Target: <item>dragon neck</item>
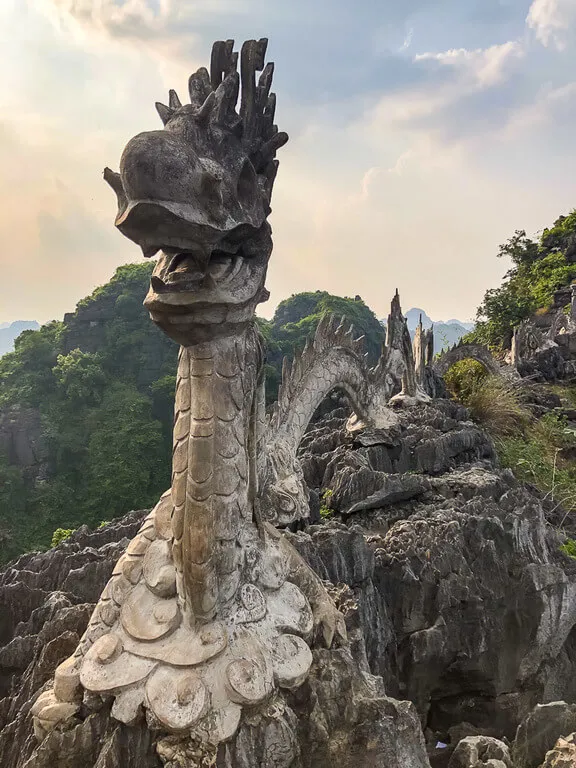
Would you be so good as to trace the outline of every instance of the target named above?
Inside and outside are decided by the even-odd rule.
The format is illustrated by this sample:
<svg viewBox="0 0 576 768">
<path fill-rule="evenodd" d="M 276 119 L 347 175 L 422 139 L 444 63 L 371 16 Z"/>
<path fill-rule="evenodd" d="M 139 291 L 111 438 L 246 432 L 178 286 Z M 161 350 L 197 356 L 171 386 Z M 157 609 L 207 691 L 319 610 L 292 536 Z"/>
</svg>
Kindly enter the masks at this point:
<svg viewBox="0 0 576 768">
<path fill-rule="evenodd" d="M 172 491 L 173 511 L 172 519 L 173 557 L 176 569 L 178 593 L 183 613 L 189 623 L 204 624 L 220 616 L 231 603 L 239 587 L 242 568 L 240 539 L 243 530 L 253 527 L 255 490 L 254 451 L 255 438 L 254 422 L 256 390 L 262 355 L 255 331 L 250 328 L 242 333 L 180 349 L 176 390 L 173 451 Z"/>
</svg>

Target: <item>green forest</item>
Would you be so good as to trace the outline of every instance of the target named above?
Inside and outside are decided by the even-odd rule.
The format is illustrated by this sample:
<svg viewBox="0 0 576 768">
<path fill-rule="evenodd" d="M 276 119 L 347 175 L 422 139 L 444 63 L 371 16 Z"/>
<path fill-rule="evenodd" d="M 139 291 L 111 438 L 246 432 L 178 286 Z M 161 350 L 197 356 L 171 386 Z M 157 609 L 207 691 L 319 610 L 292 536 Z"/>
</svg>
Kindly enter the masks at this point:
<svg viewBox="0 0 576 768">
<path fill-rule="evenodd" d="M 18 337 L 14 351 L 0 358 L 0 432 L 3 420 L 17 419 L 22 412 L 40 413 L 40 467 L 20 467 L 7 455 L 0 455 L 0 560 L 5 562 L 21 553 L 50 546 L 55 530 L 73 529 L 83 524 L 93 527 L 129 511 L 152 506 L 170 483 L 172 416 L 178 346 L 154 326 L 142 305 L 154 264 L 149 262 L 121 266 L 109 282 L 78 303 L 76 311 L 65 316 L 63 322 L 50 322 L 37 331 L 26 331 Z M 320 292 L 298 294 L 280 303 L 271 322 L 258 317 L 258 324 L 267 344 L 267 401 L 276 399 L 283 357 L 302 347 L 324 313 L 334 313 L 353 322 L 358 335 L 365 335 L 367 351 L 376 360 L 385 334 L 382 325 L 360 298 L 344 298 Z"/>
<path fill-rule="evenodd" d="M 497 352 L 510 348 L 514 328 L 534 313 L 543 312 L 550 308 L 555 291 L 571 283 L 576 277 L 576 210 L 567 215 L 559 217 L 551 228 L 547 228 L 535 239 L 528 237 L 524 230 L 519 230 L 504 244 L 500 246 L 497 256 L 510 258 L 513 266 L 506 274 L 501 286 L 487 291 L 477 313 L 475 329 L 465 337 L 466 341 L 486 344 Z"/>
<path fill-rule="evenodd" d="M 0 357 L 0 439 L 4 423 L 33 415 L 39 425 L 37 466 L 23 466 L 0 450 L 0 560 L 5 562 L 23 552 L 49 547 L 56 530 L 56 540 L 67 530 L 86 524 L 93 527 L 133 509 L 151 507 L 169 484 L 173 398 L 178 347 L 153 325 L 142 305 L 154 264 L 148 262 L 121 266 L 110 281 L 79 302 L 74 312 L 35 331 L 22 332 L 13 351 Z M 509 257 L 512 265 L 499 288 L 488 290 L 477 313 L 477 327 L 465 340 L 485 343 L 497 352 L 509 348 L 514 328 L 526 317 L 549 309 L 556 291 L 576 278 L 576 212 L 572 212 L 532 239 L 519 229 L 498 251 L 498 257 Z M 276 399 L 283 357 L 302 347 L 326 312 L 345 317 L 364 338 L 371 363 L 377 359 L 385 333 L 382 324 L 359 297 L 345 298 L 320 291 L 296 294 L 279 304 L 272 320 L 256 318 L 267 347 L 267 403 Z M 452 384 L 454 394 L 477 386 L 465 365 L 460 375 L 455 371 Z"/>
</svg>

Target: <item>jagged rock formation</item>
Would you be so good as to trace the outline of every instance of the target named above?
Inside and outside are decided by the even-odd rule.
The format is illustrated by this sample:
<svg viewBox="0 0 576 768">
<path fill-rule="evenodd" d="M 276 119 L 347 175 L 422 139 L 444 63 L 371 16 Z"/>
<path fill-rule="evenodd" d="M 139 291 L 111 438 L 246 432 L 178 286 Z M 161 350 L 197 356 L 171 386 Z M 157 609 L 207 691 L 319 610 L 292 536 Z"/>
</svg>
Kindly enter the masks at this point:
<svg viewBox="0 0 576 768">
<path fill-rule="evenodd" d="M 43 444 L 41 420 L 39 411 L 31 407 L 12 407 L 0 412 L 0 454 L 6 457 L 10 464 L 21 468 L 25 477 L 32 482 L 43 477 L 47 470 L 46 452 Z"/>
<path fill-rule="evenodd" d="M 413 339 L 417 327 L 421 322 L 425 330 L 431 330 L 433 337 L 433 353 L 437 354 L 459 342 L 462 337 L 474 329 L 475 323 L 451 319 L 444 321 L 432 321 L 425 311 L 419 308 L 411 308 L 406 313 L 407 324 Z"/>
<path fill-rule="evenodd" d="M 342 765 L 351 759 L 350 749 L 367 760 L 395 752 L 390 733 L 352 738 L 363 701 L 377 720 L 381 706 L 397 708 L 398 726 L 415 732 L 401 750 L 423 756 L 411 709 L 383 701 L 381 688 L 346 652 L 323 655 L 320 666 L 335 684 L 314 690 L 313 651 L 319 634 L 327 647 L 346 642 L 345 619 L 314 572 L 291 543 L 264 520 L 288 512 L 283 499 L 302 495 L 303 485 L 291 486 L 296 449 L 315 409 L 333 388 L 344 388 L 362 422 L 377 427 L 395 423 L 386 405 L 395 389 L 400 391 L 391 402 L 403 407 L 430 399 L 423 390 L 429 343 L 419 336 L 417 366 L 397 293 L 393 300 L 386 345 L 376 368 L 368 371 L 349 330 L 326 322 L 319 329 L 312 347 L 296 358 L 283 383 L 279 406 L 266 426 L 263 419 L 263 359 L 261 342 L 253 324 L 256 305 L 268 297 L 264 284 L 272 243 L 267 217 L 277 164 L 275 152 L 288 138 L 273 125 L 275 98 L 270 92 L 273 65 L 264 66 L 266 40 L 245 42 L 241 58 L 242 93 L 239 114 L 236 110 L 240 83 L 232 40 L 214 44 L 210 75 L 203 67 L 189 79 L 190 105 L 183 106 L 172 90 L 169 105 L 156 104 L 166 130 L 139 134 L 124 149 L 119 174 L 106 169 L 105 176 L 119 199 L 116 226 L 149 256 L 161 250 L 145 303 L 155 324 L 181 345 L 176 386 L 172 483 L 118 560 L 74 652 L 56 667 L 53 683 L 42 692 L 30 709 L 39 746 L 29 758 L 35 766 L 55 755 L 67 760 L 105 759 L 93 739 L 115 721 L 142 731 L 137 744 L 154 745 L 157 755 L 168 764 L 183 762 L 197 749 L 206 756 L 217 749 L 232 768 L 262 760 L 272 768 L 293 765 L 306 741 L 291 712 L 291 698 L 310 677 L 308 696 L 300 700 L 310 708 L 316 698 L 334 699 L 342 686 L 350 686 L 355 710 L 344 719 Z M 258 454 L 276 459 L 292 444 L 288 477 L 258 473 Z M 339 727 L 343 712 L 334 704 L 329 730 Z M 319 750 L 323 740 L 317 738 L 306 754 Z M 277 493 L 266 492 L 273 478 Z M 248 738 L 251 746 L 246 754 L 242 742 Z"/>
<path fill-rule="evenodd" d="M 320 523 L 288 537 L 319 576 L 337 586 L 330 591 L 346 619 L 350 650 L 316 650 L 309 679 L 300 690 L 288 694 L 271 720 L 248 722 L 218 751 L 217 766 L 265 766 L 266 738 L 277 744 L 281 732 L 300 756 L 287 758 L 286 766 L 427 765 L 415 711 L 397 698 L 414 702 L 427 738 L 429 755 L 434 765 L 447 765 L 459 734 L 514 738 L 516 728 L 538 702 L 576 699 L 573 670 L 576 659 L 576 564 L 558 551 L 558 539 L 547 521 L 547 509 L 533 492 L 518 485 L 509 472 L 497 470 L 491 440 L 468 421 L 463 408 L 442 400 L 395 411 L 399 421 L 387 430 L 367 428 L 351 434 L 345 427 L 349 414 L 336 411 L 310 426 L 299 450 L 306 480 L 317 494 L 332 490 L 323 500 L 333 511 Z M 129 727 L 113 721 L 106 698 L 96 712 L 80 711 L 80 724 L 66 733 L 53 732 L 39 749 L 32 735 L 30 707 L 58 664 L 75 647 L 101 589 L 144 516 L 143 512 L 91 534 L 80 532 L 48 554 L 26 556 L 2 573 L 3 645 L 0 656 L 5 699 L 1 704 L 0 765 L 13 768 L 53 765 L 57 752 L 79 755 L 77 766 L 161 766 L 160 756 L 184 750 L 182 743 L 137 724 Z M 549 750 L 568 725 L 565 721 L 545 748 Z M 200 757 L 190 758 L 183 765 L 201 766 Z M 446 749 L 435 748 L 438 741 L 449 744 Z M 200 754 L 198 744 L 185 747 Z"/>
<path fill-rule="evenodd" d="M 553 305 L 548 311 L 533 316 L 524 321 L 515 331 L 512 341 L 511 362 L 522 376 L 528 376 L 539 381 L 552 381 L 574 377 L 576 371 L 576 285 L 561 289 L 555 293 Z M 570 309 L 569 314 L 564 311 L 568 305 Z"/>
<path fill-rule="evenodd" d="M 313 339 L 309 339 L 302 352 L 297 352 L 291 364 L 285 361 L 278 402 L 273 405 L 263 425 L 263 435 L 258 450 L 259 465 L 258 470 L 262 509 L 269 520 L 278 526 L 284 527 L 309 516 L 309 490 L 303 481 L 302 468 L 296 455 L 309 424 L 321 403 L 335 390 L 344 395 L 354 414 L 347 426 L 353 431 L 365 426 L 391 427 L 397 418 L 388 406 L 390 402 L 400 405 L 404 403 L 425 402 L 430 399 L 429 393 L 436 394 L 445 392 L 441 380 L 430 368 L 432 356 L 432 333 L 417 329 L 413 350 L 405 319 L 402 314 L 398 293 L 395 294 L 388 319 L 386 340 L 375 368 L 367 367 L 361 339 L 354 339 L 353 328 L 331 316 L 323 316 Z"/>
</svg>

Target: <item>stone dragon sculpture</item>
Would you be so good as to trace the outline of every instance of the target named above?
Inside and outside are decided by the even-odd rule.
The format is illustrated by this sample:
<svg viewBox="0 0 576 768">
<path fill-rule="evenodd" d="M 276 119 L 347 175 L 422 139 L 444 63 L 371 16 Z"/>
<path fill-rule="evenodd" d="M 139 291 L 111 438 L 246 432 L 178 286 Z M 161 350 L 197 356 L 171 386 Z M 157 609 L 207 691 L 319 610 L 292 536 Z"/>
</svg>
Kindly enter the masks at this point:
<svg viewBox="0 0 576 768">
<path fill-rule="evenodd" d="M 367 426 L 382 428 L 390 427 L 397 419 L 390 406 L 429 400 L 425 383 L 425 371 L 432 361 L 433 343 L 432 330 L 424 331 L 421 326 L 417 327 L 413 346 L 401 306 L 397 291 L 392 301 L 387 323 L 386 340 L 375 368 L 369 368 L 363 349 L 363 338 L 354 338 L 353 327 L 346 323 L 344 317 L 339 323 L 334 316 L 325 315 L 317 327 L 314 337 L 308 340 L 303 350 L 296 353 L 291 364 L 285 358 L 278 400 L 267 417 L 264 444 L 259 451 L 259 473 L 262 503 L 270 521 L 281 528 L 309 516 L 308 493 L 297 454 L 301 440 L 317 408 L 330 392 L 338 390 L 344 393 L 354 414 L 348 422 L 348 429 L 355 430 Z"/>
<path fill-rule="evenodd" d="M 75 653 L 58 667 L 52 687 L 40 695 L 33 708 L 36 736 L 41 740 L 53 728 L 63 728 L 109 699 L 115 719 L 130 725 L 145 713 L 149 727 L 216 744 L 235 735 L 244 707 L 254 708 L 269 701 L 278 688 L 292 689 L 304 682 L 312 663 L 311 644 L 321 635 L 327 646 L 347 640 L 343 619 L 317 577 L 273 524 L 282 527 L 307 515 L 307 495 L 295 452 L 318 403 L 334 388 L 344 389 L 356 413 L 355 424 L 387 425 L 391 417 L 389 398 L 426 399 L 397 294 L 393 299 L 386 344 L 376 368 L 370 369 L 350 329 L 326 317 L 305 349 L 285 369 L 278 403 L 267 417 L 264 410 L 263 345 L 254 324 L 255 307 L 269 297 L 264 284 L 273 242 L 267 216 L 277 167 L 276 152 L 289 138 L 274 125 L 275 95 L 270 92 L 274 65 L 264 63 L 267 40 L 249 40 L 242 47 L 239 66 L 232 40 L 213 44 L 210 72 L 201 67 L 189 80 L 190 103 L 183 105 L 173 90 L 168 105 L 156 104 L 165 129 L 138 134 L 125 146 L 118 174 L 107 168 L 103 174 L 118 198 L 117 229 L 141 247 L 146 258 L 159 254 L 145 302 L 153 321 L 180 346 L 174 416 L 172 483 L 116 565 Z"/>
</svg>

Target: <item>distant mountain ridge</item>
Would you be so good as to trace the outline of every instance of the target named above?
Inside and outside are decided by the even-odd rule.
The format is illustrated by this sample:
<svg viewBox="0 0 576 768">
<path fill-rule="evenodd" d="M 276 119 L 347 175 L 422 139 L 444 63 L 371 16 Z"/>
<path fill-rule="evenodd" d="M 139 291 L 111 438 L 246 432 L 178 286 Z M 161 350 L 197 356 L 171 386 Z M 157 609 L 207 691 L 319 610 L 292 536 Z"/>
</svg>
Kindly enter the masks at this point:
<svg viewBox="0 0 576 768">
<path fill-rule="evenodd" d="M 24 330 L 37 330 L 41 327 L 37 321 L 32 321 L 18 320 L 11 323 L 0 323 L 0 356 L 14 349 L 14 341 Z"/>
<path fill-rule="evenodd" d="M 472 322 L 453 319 L 445 321 L 434 321 L 429 317 L 425 311 L 419 308 L 412 308 L 405 313 L 405 315 L 412 339 L 421 316 L 423 328 L 427 329 L 434 326 L 434 352 L 437 353 L 456 343 L 465 335 L 472 330 L 476 325 Z"/>
</svg>

